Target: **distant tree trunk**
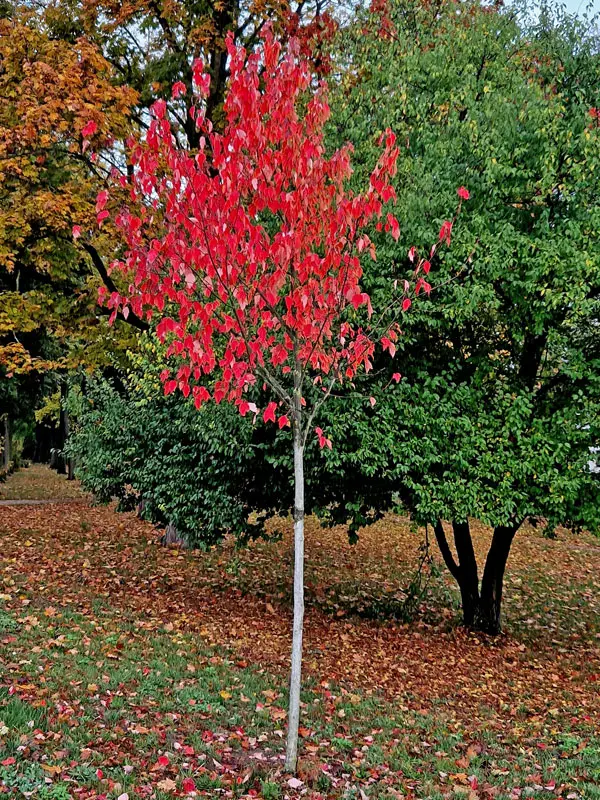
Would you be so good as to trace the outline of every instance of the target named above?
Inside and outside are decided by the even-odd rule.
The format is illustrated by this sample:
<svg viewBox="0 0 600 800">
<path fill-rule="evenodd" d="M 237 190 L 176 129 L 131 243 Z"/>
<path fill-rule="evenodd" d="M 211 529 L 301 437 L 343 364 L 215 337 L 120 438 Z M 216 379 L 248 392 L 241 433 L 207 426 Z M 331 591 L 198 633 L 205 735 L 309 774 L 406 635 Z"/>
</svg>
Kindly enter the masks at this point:
<svg viewBox="0 0 600 800">
<path fill-rule="evenodd" d="M 8 414 L 4 415 L 3 448 L 3 463 L 4 469 L 8 469 L 11 461 L 11 442 L 10 419 Z"/>
<path fill-rule="evenodd" d="M 51 458 L 51 451 L 52 445 L 50 432 L 47 426 L 37 421 L 35 431 L 35 447 L 33 461 L 40 463 L 49 463 Z"/>
<path fill-rule="evenodd" d="M 160 542 L 165 546 L 175 544 L 185 548 L 187 547 L 187 543 L 184 537 L 179 532 L 174 524 L 171 521 L 166 527 Z"/>
<path fill-rule="evenodd" d="M 63 448 L 68 442 L 70 431 L 70 422 L 68 410 L 64 409 L 63 427 L 64 439 L 64 443 Z M 69 456 L 66 460 L 66 464 L 67 478 L 69 481 L 74 480 L 74 465 L 73 458 Z"/>
<path fill-rule="evenodd" d="M 66 384 L 63 380 L 60 385 L 60 405 L 59 428 L 58 436 L 59 442 L 59 448 L 60 452 L 57 454 L 56 469 L 59 474 L 66 474 L 67 471 L 64 450 L 67 438 L 68 427 L 67 414 L 66 410 L 63 405 L 66 398 L 67 390 Z"/>
<path fill-rule="evenodd" d="M 513 539 L 520 525 L 508 526 L 498 526 L 494 530 L 480 586 L 478 576 L 478 570 L 468 521 L 456 521 L 452 523 L 457 560 L 450 549 L 442 521 L 438 520 L 434 527 L 437 542 L 447 567 L 455 579 L 460 589 L 463 615 L 463 623 L 466 627 L 491 635 L 497 635 L 501 630 L 501 614 L 503 581 L 507 562 Z"/>
</svg>

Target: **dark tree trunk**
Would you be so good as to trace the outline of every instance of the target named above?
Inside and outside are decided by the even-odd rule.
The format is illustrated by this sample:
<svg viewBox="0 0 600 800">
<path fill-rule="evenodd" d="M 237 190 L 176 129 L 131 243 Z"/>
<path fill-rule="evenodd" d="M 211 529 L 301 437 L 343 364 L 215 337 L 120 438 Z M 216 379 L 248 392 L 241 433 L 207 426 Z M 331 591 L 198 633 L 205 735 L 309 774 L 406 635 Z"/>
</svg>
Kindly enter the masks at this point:
<svg viewBox="0 0 600 800">
<path fill-rule="evenodd" d="M 208 62 L 211 79 L 209 94 L 206 100 L 205 116 L 217 130 L 222 129 L 224 121 L 222 107 L 225 95 L 225 91 L 228 74 L 228 54 L 225 46 L 221 43 L 217 43 L 209 54 Z M 239 3 L 235 0 L 226 0 L 216 5 L 213 15 L 213 24 L 218 37 L 224 42 L 226 36 L 229 31 L 234 29 L 239 13 Z M 199 138 L 197 131 L 194 135 Z M 193 147 L 197 147 L 197 143 L 194 143 Z"/>
<path fill-rule="evenodd" d="M 63 404 L 66 397 L 67 388 L 65 383 L 63 381 L 60 385 L 60 403 L 59 426 L 58 436 L 59 446 L 59 453 L 57 454 L 56 471 L 60 474 L 66 474 L 66 460 L 64 454 L 64 448 L 66 443 L 68 423 L 67 422 L 67 413 Z"/>
<path fill-rule="evenodd" d="M 41 423 L 36 423 L 35 434 L 35 447 L 33 461 L 41 463 L 49 463 L 51 458 L 52 441 L 51 440 L 51 433 L 48 427 Z"/>
<path fill-rule="evenodd" d="M 3 446 L 3 463 L 4 469 L 8 469 L 11 461 L 11 445 L 10 422 L 8 414 L 4 416 Z"/>
<path fill-rule="evenodd" d="M 455 545 L 459 563 L 459 577 L 458 581 L 461 594 L 464 626 L 473 627 L 476 611 L 479 600 L 479 583 L 477 563 L 473 547 L 468 520 L 464 522 L 452 521 Z"/>
<path fill-rule="evenodd" d="M 61 405 L 63 440 L 63 449 L 68 442 L 70 431 L 70 422 L 68 410 Z M 74 465 L 72 457 L 63 456 L 66 467 L 67 478 L 69 481 L 74 480 Z M 63 399 L 66 400 L 67 392 L 67 388 L 65 384 L 64 388 L 64 394 L 62 390 L 60 396 L 64 395 Z"/>
<path fill-rule="evenodd" d="M 474 627 L 478 630 L 493 635 L 499 634 L 501 627 L 501 610 L 504 574 L 512 542 L 518 528 L 514 526 L 510 527 L 499 526 L 494 529 L 491 545 L 487 557 L 482 579 L 479 606 L 476 613 Z"/>
<path fill-rule="evenodd" d="M 501 629 L 501 609 L 503 582 L 506 565 L 512 542 L 519 526 L 498 526 L 494 530 L 484 569 L 480 589 L 478 577 L 478 570 L 468 521 L 453 521 L 452 525 L 456 552 L 458 561 L 456 561 L 448 543 L 442 520 L 438 520 L 434 527 L 437 542 L 447 567 L 457 582 L 460 590 L 463 614 L 463 622 L 466 627 L 491 635 L 497 635 Z"/>
</svg>

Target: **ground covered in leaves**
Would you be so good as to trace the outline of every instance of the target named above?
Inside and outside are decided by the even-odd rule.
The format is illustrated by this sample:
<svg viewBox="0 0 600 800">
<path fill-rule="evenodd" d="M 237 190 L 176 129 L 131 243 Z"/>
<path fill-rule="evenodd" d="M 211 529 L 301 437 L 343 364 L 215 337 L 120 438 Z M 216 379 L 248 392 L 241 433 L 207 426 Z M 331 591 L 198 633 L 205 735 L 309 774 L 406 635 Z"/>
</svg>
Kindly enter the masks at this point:
<svg viewBox="0 0 600 800">
<path fill-rule="evenodd" d="M 66 476 L 58 474 L 54 471 L 48 469 L 45 465 L 33 464 L 26 469 L 18 470 L 5 482 L 0 484 L 0 502 L 32 500 L 37 501 L 60 500 L 82 500 L 82 493 L 75 482 L 67 480 Z"/>
<path fill-rule="evenodd" d="M 290 618 L 291 522 L 281 522 L 282 538 L 240 550 L 231 542 L 206 554 L 161 548 L 155 530 L 132 515 L 92 506 L 73 486 L 44 468 L 34 467 L 10 477 L 2 497 L 63 500 L 62 504 L 0 505 L 0 793 L 37 798 L 167 798 L 182 797 L 285 798 L 493 798 L 600 799 L 600 541 L 563 532 L 552 541 L 530 528 L 519 533 L 510 559 L 506 595 L 506 635 L 493 642 L 458 629 L 457 594 L 438 563 L 425 562 L 420 579 L 416 579 L 424 536 L 404 519 L 389 517 L 363 533 L 358 545 L 350 547 L 343 529 L 322 530 L 311 519 L 307 533 L 307 608 L 301 761 L 297 779 L 283 773 Z M 483 554 L 490 532 L 475 525 L 478 551 Z"/>
</svg>

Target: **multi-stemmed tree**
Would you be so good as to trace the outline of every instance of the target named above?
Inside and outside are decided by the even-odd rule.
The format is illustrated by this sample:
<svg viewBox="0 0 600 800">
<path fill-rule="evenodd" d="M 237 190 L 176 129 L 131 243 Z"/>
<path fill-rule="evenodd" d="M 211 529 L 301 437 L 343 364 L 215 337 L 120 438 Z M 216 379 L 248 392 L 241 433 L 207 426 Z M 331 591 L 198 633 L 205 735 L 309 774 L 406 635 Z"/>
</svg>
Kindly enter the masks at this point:
<svg viewBox="0 0 600 800">
<path fill-rule="evenodd" d="M 532 517 L 546 522 L 549 531 L 559 524 L 599 529 L 598 476 L 589 471 L 590 450 L 600 438 L 600 386 L 598 320 L 600 296 L 600 227 L 598 93 L 600 62 L 593 26 L 549 5 L 533 21 L 519 15 L 519 6 L 468 2 L 424 3 L 413 0 L 387 0 L 364 10 L 344 41 L 343 56 L 351 66 L 342 76 L 330 128 L 356 144 L 354 164 L 366 172 L 371 144 L 367 131 L 390 124 L 403 144 L 395 184 L 403 214 L 402 244 L 406 247 L 428 240 L 428 217 L 442 214 L 459 181 L 467 180 L 472 197 L 452 247 L 436 265 L 435 290 L 406 319 L 401 340 L 403 381 L 396 391 L 382 396 L 367 421 L 348 404 L 332 410 L 327 429 L 346 434 L 329 460 L 347 495 L 366 493 L 382 508 L 397 492 L 417 520 L 434 527 L 443 558 L 460 589 L 465 624 L 493 634 L 500 630 L 503 577 L 512 544 L 523 523 Z M 398 275 L 397 255 L 382 242 L 376 262 L 362 280 L 375 305 L 385 302 L 391 273 Z M 489 549 L 479 570 L 468 520 L 482 520 L 493 528 Z"/>
</svg>

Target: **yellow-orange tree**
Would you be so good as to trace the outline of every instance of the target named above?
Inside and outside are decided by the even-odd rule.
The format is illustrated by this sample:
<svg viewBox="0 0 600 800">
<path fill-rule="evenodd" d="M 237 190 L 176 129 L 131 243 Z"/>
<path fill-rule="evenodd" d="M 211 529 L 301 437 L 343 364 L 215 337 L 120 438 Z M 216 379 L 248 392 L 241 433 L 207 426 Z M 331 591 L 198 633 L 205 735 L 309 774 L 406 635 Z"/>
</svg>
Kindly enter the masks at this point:
<svg viewBox="0 0 600 800">
<path fill-rule="evenodd" d="M 108 159 L 119 156 L 113 141 L 125 136 L 130 126 L 128 111 L 137 98 L 132 90 L 113 86 L 110 66 L 91 43 L 82 38 L 72 43 L 51 38 L 38 17 L 22 11 L 0 21 L 0 273 L 1 308 L 0 313 L 0 364 L 10 373 L 61 366 L 95 356 L 106 333 L 95 309 L 95 288 L 108 277 L 91 271 L 71 242 L 72 221 L 88 220 L 94 213 L 94 198 L 109 169 Z M 101 156 L 90 156 L 85 141 L 87 132 Z"/>
<path fill-rule="evenodd" d="M 130 110 L 137 100 L 136 91 L 116 85 L 112 68 L 93 43 L 83 37 L 70 41 L 52 36 L 43 18 L 24 7 L 9 6 L 9 15 L 0 13 L 0 415 L 12 423 L 27 420 L 30 428 L 33 423 L 33 410 L 43 396 L 53 393 L 62 373 L 77 366 L 105 363 L 109 352 L 127 346 L 132 340 L 130 325 L 110 329 L 95 300 L 100 284 L 113 285 L 101 262 L 93 262 L 72 243 L 71 229 L 74 219 L 83 224 L 94 215 L 95 197 L 111 167 L 111 160 L 120 158 L 119 143 L 131 130 Z"/>
</svg>

